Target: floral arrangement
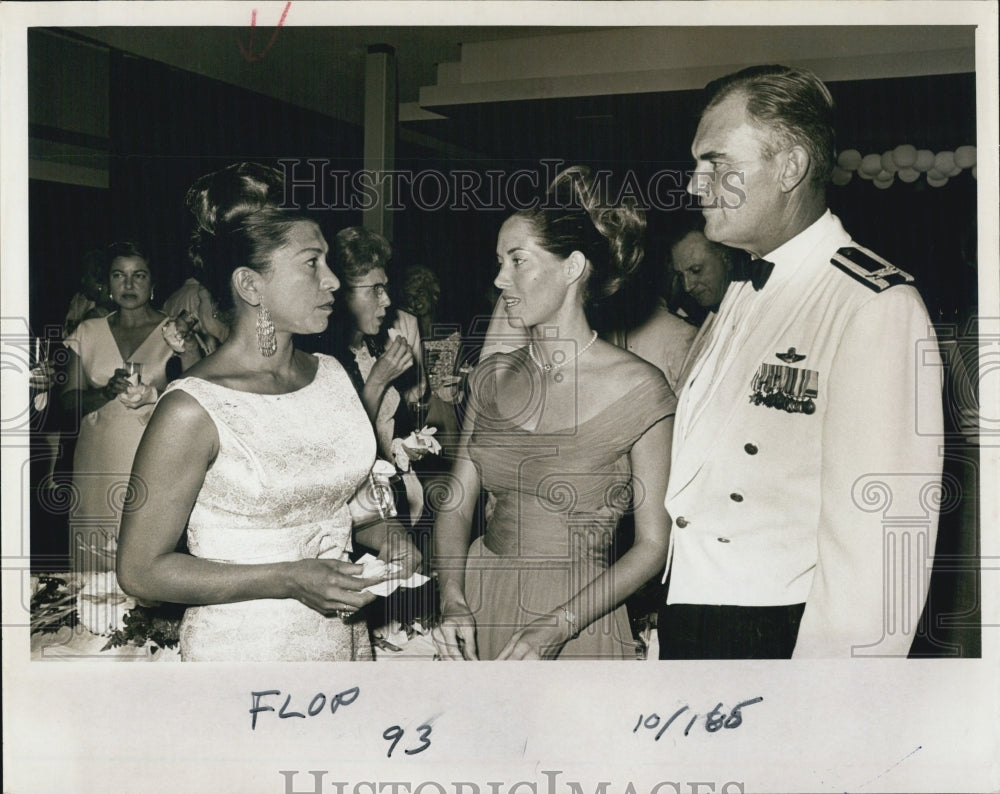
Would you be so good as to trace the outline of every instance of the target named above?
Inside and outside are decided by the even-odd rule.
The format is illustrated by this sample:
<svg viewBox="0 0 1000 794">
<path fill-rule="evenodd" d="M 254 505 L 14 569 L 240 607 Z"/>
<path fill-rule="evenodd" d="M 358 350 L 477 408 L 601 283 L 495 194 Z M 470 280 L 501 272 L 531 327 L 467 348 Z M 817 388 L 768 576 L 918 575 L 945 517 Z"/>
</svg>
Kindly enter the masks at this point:
<svg viewBox="0 0 1000 794">
<path fill-rule="evenodd" d="M 372 631 L 372 641 L 376 648 L 392 653 L 401 653 L 408 644 L 416 638 L 426 638 L 425 642 L 429 640 L 433 621 L 416 619 L 404 623 L 394 618 L 388 623 Z"/>
<path fill-rule="evenodd" d="M 39 575 L 31 577 L 30 625 L 32 634 L 48 634 L 57 632 L 64 627 L 74 630 L 81 626 L 96 635 L 109 637 L 102 651 L 129 644 L 139 647 L 149 643 L 154 652 L 160 648 L 175 648 L 179 641 L 179 626 L 185 607 L 177 604 L 142 605 L 124 594 L 118 587 L 113 572 L 104 572 L 85 577 L 78 574 L 54 575 Z"/>
<path fill-rule="evenodd" d="M 72 586 L 66 578 L 53 575 L 39 575 L 31 577 L 30 621 L 31 633 L 54 633 L 64 626 L 75 627 L 78 623 L 76 608 L 77 588 Z"/>
<path fill-rule="evenodd" d="M 179 641 L 179 627 L 185 609 L 183 605 L 167 603 L 154 606 L 136 605 L 126 612 L 123 619 L 123 627 L 112 632 L 102 651 L 128 644 L 139 646 L 149 643 L 154 651 L 158 648 L 175 648 Z"/>
</svg>

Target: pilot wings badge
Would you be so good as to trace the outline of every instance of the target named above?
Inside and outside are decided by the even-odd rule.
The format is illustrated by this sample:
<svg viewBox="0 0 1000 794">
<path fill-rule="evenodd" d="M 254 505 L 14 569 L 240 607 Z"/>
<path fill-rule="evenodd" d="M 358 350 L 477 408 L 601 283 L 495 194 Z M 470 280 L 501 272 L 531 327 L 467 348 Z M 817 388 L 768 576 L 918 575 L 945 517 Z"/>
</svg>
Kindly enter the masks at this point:
<svg viewBox="0 0 1000 794">
<path fill-rule="evenodd" d="M 805 359 L 806 355 L 797 353 L 797 352 L 795 347 L 790 347 L 787 352 L 783 353 L 779 352 L 775 353 L 776 357 L 789 364 L 798 362 Z"/>
</svg>

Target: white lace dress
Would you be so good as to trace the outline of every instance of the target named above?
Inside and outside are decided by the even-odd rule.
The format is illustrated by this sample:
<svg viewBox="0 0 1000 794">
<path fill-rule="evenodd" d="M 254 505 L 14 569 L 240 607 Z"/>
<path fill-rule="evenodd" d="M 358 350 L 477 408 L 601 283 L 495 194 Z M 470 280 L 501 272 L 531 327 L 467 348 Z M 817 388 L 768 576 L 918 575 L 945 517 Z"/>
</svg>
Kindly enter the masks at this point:
<svg viewBox="0 0 1000 794">
<path fill-rule="evenodd" d="M 193 556 L 230 563 L 255 564 L 313 558 L 346 559 L 351 547 L 351 520 L 347 503 L 372 466 L 376 445 L 371 426 L 349 377 L 335 358 L 320 355 L 317 373 L 311 384 L 287 395 L 263 395 L 237 391 L 196 378 L 185 378 L 172 382 L 167 390 L 180 389 L 195 398 L 213 419 L 219 434 L 220 452 L 207 473 L 188 523 L 188 547 Z M 325 661 L 371 659 L 371 650 L 366 623 L 327 618 L 294 599 L 260 599 L 250 601 L 188 608 L 180 628 L 180 648 L 183 661 Z"/>
</svg>

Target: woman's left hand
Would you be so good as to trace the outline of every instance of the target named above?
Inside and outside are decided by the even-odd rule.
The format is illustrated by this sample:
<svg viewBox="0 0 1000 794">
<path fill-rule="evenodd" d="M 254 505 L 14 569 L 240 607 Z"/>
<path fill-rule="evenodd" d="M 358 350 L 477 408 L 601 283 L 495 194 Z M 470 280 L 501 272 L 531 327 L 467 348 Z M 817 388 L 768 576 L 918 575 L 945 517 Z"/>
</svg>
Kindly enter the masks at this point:
<svg viewBox="0 0 1000 794">
<path fill-rule="evenodd" d="M 379 553 L 379 558 L 387 563 L 397 563 L 401 568 L 392 574 L 392 578 L 405 579 L 415 572 L 419 570 L 422 562 L 422 556 L 403 529 L 395 532 L 389 531 Z"/>
<path fill-rule="evenodd" d="M 40 392 L 47 392 L 55 382 L 55 365 L 50 359 L 40 362 L 29 370 L 29 385 L 31 389 Z"/>
<path fill-rule="evenodd" d="M 554 625 L 548 619 L 538 619 L 523 627 L 514 634 L 497 656 L 496 660 L 550 660 L 556 658 L 569 638 L 563 626 L 558 623 Z"/>
<path fill-rule="evenodd" d="M 129 408 L 136 409 L 144 405 L 156 403 L 158 396 L 157 388 L 149 384 L 140 383 L 135 385 L 130 384 L 125 391 L 118 395 L 118 399 Z"/>
</svg>

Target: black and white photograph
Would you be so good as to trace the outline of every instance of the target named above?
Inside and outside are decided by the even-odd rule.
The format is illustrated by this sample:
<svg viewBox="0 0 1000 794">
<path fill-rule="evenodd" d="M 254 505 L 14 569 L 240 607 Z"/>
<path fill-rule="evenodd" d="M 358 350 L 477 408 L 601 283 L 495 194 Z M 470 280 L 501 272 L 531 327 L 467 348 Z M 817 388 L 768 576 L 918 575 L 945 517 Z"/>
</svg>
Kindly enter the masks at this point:
<svg viewBox="0 0 1000 794">
<path fill-rule="evenodd" d="M 0 10 L 0 233 L 2 378 L 4 791 L 505 794 L 1000 791 L 997 487 L 1000 428 L 1000 243 L 998 239 L 998 9 L 992 2 L 267 2 L 6 2 Z"/>
</svg>

